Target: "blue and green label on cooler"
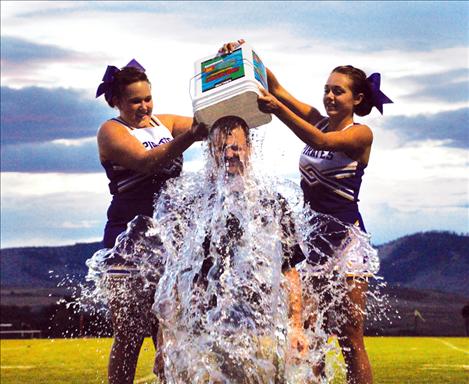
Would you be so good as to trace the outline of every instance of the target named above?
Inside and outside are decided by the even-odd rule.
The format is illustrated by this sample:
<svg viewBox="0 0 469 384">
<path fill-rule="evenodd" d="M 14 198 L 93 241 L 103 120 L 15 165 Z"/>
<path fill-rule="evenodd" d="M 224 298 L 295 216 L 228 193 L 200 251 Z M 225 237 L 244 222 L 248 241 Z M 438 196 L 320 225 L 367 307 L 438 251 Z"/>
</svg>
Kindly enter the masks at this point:
<svg viewBox="0 0 469 384">
<path fill-rule="evenodd" d="M 201 63 L 202 85 L 202 92 L 204 92 L 220 86 L 245 76 L 242 49 L 237 49 L 229 54 L 215 57 L 215 58 L 205 61 Z"/>
<path fill-rule="evenodd" d="M 252 51 L 254 68 L 255 79 L 261 83 L 266 90 L 268 90 L 267 76 L 266 69 L 264 65 L 258 56 L 254 51 Z"/>
</svg>

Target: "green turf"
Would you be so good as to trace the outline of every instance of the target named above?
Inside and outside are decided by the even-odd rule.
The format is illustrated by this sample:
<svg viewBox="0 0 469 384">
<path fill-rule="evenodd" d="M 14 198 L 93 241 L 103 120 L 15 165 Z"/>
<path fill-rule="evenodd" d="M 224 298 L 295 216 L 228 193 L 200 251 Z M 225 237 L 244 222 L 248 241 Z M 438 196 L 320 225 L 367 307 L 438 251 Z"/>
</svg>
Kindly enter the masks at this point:
<svg viewBox="0 0 469 384">
<path fill-rule="evenodd" d="M 457 384 L 469 383 L 469 338 L 411 337 L 374 337 L 366 339 L 366 345 L 374 372 L 375 382 L 380 384 L 395 383 L 403 384 L 412 383 L 425 384 L 429 383 L 442 384 L 446 383 Z"/>
<path fill-rule="evenodd" d="M 1 384 L 16 383 L 28 384 L 53 383 L 107 383 L 106 373 L 108 356 L 112 342 L 110 338 L 96 339 L 60 339 L 48 340 L 44 339 L 26 340 L 1 340 Z M 140 382 L 154 382 L 152 374 L 152 362 L 154 354 L 154 350 L 151 339 L 147 339 L 143 345 L 137 370 L 137 379 L 147 377 L 148 380 Z"/>
<path fill-rule="evenodd" d="M 54 340 L 1 340 L 1 384 L 18 383 L 26 384 L 55 383 L 106 383 L 106 368 L 108 355 L 111 344 L 111 339 L 58 339 Z M 365 339 L 372 366 L 376 383 L 394 383 L 398 384 L 413 383 L 419 384 L 433 383 L 437 384 L 452 383 L 469 383 L 469 338 L 420 338 L 370 337 Z M 136 383 L 151 383 L 155 380 L 151 373 L 154 351 L 151 341 L 147 339 L 143 347 L 137 370 Z M 339 379 L 335 383 L 344 382 Z"/>
</svg>

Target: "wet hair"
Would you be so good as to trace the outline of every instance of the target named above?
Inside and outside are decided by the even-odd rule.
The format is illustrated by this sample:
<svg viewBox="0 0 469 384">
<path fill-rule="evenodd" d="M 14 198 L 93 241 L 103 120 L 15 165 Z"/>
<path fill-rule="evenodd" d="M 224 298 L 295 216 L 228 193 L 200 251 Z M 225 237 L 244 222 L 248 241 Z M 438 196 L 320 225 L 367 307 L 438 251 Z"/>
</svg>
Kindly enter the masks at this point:
<svg viewBox="0 0 469 384">
<path fill-rule="evenodd" d="M 226 116 L 217 120 L 212 126 L 210 130 L 210 143 L 212 140 L 213 134 L 218 130 L 222 132 L 223 134 L 228 135 L 236 128 L 242 128 L 245 134 L 246 138 L 246 142 L 249 147 L 251 143 L 250 140 L 249 128 L 246 122 L 242 118 L 235 116 Z"/>
<path fill-rule="evenodd" d="M 133 67 L 124 67 L 114 74 L 114 80 L 113 80 L 111 93 L 112 97 L 106 98 L 108 105 L 113 108 L 115 107 L 113 100 L 114 97 L 121 98 L 124 93 L 127 86 L 136 82 L 145 81 L 149 84 L 151 84 L 145 72 Z"/>
<path fill-rule="evenodd" d="M 351 89 L 354 96 L 358 95 L 359 93 L 363 93 L 363 98 L 361 102 L 354 107 L 354 112 L 359 116 L 365 116 L 369 114 L 373 106 L 372 92 L 368 81 L 365 72 L 360 69 L 354 67 L 350 65 L 340 66 L 335 68 L 332 72 L 340 73 L 348 76 L 352 80 L 352 84 Z"/>
</svg>

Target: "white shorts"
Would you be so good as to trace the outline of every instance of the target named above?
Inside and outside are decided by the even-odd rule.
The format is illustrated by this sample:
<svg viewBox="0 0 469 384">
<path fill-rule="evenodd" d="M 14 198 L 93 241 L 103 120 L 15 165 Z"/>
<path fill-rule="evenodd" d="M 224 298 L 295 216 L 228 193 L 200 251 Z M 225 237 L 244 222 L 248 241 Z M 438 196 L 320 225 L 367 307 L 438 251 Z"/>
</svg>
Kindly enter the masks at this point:
<svg viewBox="0 0 469 384">
<path fill-rule="evenodd" d="M 333 254 L 321 263 L 315 264 L 304 262 L 306 264 L 303 269 L 313 276 L 326 276 L 334 271 L 340 275 L 362 277 L 369 277 L 375 275 L 379 269 L 379 260 L 376 249 L 371 246 L 369 235 L 361 231 L 358 227 L 350 226 L 345 237 L 338 246 L 334 249 Z"/>
</svg>

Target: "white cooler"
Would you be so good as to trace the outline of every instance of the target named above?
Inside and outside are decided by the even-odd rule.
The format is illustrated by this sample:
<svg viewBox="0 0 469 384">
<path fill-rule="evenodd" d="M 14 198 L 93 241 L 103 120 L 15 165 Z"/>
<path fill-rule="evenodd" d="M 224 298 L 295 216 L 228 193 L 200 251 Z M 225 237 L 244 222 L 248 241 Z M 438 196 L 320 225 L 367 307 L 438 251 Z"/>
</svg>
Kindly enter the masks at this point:
<svg viewBox="0 0 469 384">
<path fill-rule="evenodd" d="M 225 55 L 205 57 L 195 62 L 195 71 L 196 75 L 191 85 L 191 92 L 194 114 L 197 120 L 211 126 L 220 118 L 228 115 L 237 116 L 245 120 L 249 128 L 254 128 L 270 122 L 272 118 L 270 114 L 263 113 L 258 109 L 257 99 L 261 94 L 258 87 L 261 86 L 268 90 L 266 69 L 258 56 L 248 44 L 242 44 L 239 48 L 230 53 Z"/>
</svg>

